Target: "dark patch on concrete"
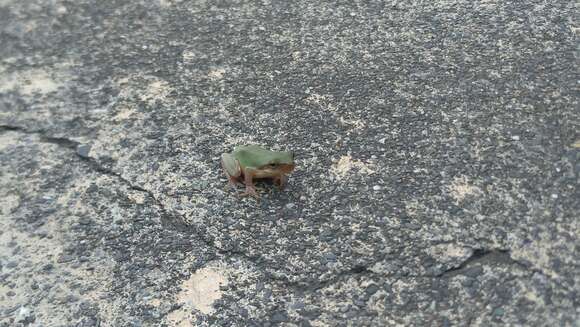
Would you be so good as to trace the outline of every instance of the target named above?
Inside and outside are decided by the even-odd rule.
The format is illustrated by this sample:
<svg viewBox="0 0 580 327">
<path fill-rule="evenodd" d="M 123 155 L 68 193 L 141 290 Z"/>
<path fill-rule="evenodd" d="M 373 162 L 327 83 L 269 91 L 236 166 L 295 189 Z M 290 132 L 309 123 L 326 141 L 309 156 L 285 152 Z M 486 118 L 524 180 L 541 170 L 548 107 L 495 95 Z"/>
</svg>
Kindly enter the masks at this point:
<svg viewBox="0 0 580 327">
<path fill-rule="evenodd" d="M 469 272 L 470 277 L 477 277 L 477 275 L 473 276 L 473 267 L 478 266 L 494 264 L 518 264 L 513 260 L 512 260 L 507 250 L 495 250 L 475 249 L 470 257 L 458 266 L 447 270 L 438 275 L 442 277 L 451 277 Z M 480 268 L 474 271 L 481 273 L 484 273 Z"/>
</svg>

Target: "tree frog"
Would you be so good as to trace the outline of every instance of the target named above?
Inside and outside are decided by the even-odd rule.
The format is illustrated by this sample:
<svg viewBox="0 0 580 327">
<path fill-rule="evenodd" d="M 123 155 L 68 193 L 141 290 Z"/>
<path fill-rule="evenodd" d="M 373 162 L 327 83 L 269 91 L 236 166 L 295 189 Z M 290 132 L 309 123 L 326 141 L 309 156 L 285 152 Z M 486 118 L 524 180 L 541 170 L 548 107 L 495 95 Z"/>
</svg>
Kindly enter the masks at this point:
<svg viewBox="0 0 580 327">
<path fill-rule="evenodd" d="M 292 172 L 295 167 L 293 152 L 285 152 L 271 151 L 256 145 L 237 146 L 233 152 L 221 154 L 221 163 L 227 177 L 231 186 L 235 188 L 238 183 L 245 184 L 247 190 L 241 195 L 250 195 L 258 199 L 259 196 L 254 185 L 254 179 L 270 179 L 282 189 L 287 179 L 286 175 Z"/>
</svg>

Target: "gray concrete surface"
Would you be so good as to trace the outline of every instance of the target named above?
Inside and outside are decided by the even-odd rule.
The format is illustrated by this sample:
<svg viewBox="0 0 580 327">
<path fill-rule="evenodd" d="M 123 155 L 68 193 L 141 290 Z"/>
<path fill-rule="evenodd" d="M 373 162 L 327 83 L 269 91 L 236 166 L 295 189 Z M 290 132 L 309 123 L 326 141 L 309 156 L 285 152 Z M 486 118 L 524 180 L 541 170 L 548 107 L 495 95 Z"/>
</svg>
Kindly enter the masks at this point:
<svg viewBox="0 0 580 327">
<path fill-rule="evenodd" d="M 580 147 L 577 56 L 577 9 L 572 1 L 418 1 L 148 1 L 0 0 L 0 326 L 580 326 L 580 197 L 578 188 Z M 218 160 L 220 154 L 247 142 L 296 152 L 298 167 L 283 193 L 263 184 L 262 201 L 236 198 L 226 185 Z"/>
</svg>

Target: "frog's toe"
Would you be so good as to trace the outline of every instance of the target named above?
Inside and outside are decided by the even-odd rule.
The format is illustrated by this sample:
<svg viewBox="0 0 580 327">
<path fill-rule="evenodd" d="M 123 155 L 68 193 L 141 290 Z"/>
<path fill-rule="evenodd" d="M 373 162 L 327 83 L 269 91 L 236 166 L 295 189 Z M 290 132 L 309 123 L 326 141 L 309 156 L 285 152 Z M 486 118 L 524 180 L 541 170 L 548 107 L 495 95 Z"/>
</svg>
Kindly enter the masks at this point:
<svg viewBox="0 0 580 327">
<path fill-rule="evenodd" d="M 279 190 L 281 190 L 285 187 L 286 183 L 286 178 L 284 175 L 280 175 L 282 176 L 275 177 L 273 181 L 273 184 L 278 187 Z"/>
<path fill-rule="evenodd" d="M 259 199 L 259 195 L 254 187 L 247 187 L 244 193 L 242 193 L 242 196 L 244 196 L 248 195 L 254 197 L 255 199 Z"/>
</svg>

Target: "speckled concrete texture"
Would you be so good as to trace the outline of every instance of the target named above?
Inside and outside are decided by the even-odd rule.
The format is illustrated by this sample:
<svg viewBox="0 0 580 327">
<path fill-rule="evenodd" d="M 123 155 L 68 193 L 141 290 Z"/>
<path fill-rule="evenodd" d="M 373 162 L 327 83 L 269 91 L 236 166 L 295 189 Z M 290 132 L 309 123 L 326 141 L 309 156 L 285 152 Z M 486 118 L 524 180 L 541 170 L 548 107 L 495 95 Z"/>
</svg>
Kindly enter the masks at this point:
<svg viewBox="0 0 580 327">
<path fill-rule="evenodd" d="M 194 0 L 118 1 L 0 0 L 0 326 L 580 326 L 580 113 L 578 102 L 577 6 L 571 1 L 278 1 Z M 237 145 L 251 143 L 296 153 L 297 167 L 284 191 L 260 184 L 261 201 L 235 197 L 220 169 L 219 156 Z"/>
</svg>

